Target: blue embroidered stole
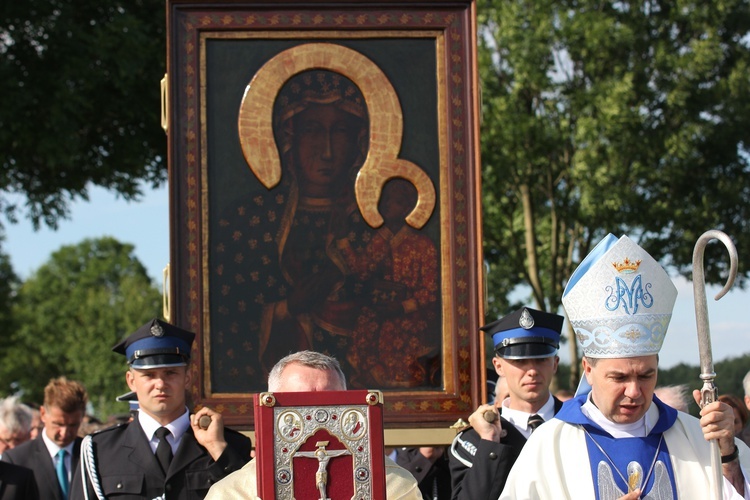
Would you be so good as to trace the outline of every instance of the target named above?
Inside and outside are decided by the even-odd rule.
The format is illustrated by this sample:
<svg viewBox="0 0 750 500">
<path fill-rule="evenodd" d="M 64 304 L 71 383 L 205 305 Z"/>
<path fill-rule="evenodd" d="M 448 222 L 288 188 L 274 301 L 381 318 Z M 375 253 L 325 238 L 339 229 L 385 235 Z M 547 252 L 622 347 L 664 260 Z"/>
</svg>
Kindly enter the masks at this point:
<svg viewBox="0 0 750 500">
<path fill-rule="evenodd" d="M 581 411 L 581 406 L 587 401 L 587 395 L 581 395 L 567 402 L 555 418 L 574 425 L 580 425 L 585 429 L 589 463 L 597 500 L 609 500 L 600 496 L 601 490 L 608 490 L 606 482 L 613 482 L 622 493 L 628 493 L 628 465 L 632 462 L 638 462 L 642 471 L 642 481 L 647 481 L 641 487 L 642 495 L 648 494 L 656 486 L 655 498 L 664 498 L 664 494 L 676 499 L 676 489 L 673 470 L 666 443 L 662 438 L 664 432 L 672 426 L 677 418 L 677 411 L 654 397 L 652 403 L 659 409 L 659 419 L 647 437 L 615 438 L 587 418 Z M 654 483 L 658 477 L 659 483 Z M 671 495 L 667 492 L 671 488 Z"/>
</svg>

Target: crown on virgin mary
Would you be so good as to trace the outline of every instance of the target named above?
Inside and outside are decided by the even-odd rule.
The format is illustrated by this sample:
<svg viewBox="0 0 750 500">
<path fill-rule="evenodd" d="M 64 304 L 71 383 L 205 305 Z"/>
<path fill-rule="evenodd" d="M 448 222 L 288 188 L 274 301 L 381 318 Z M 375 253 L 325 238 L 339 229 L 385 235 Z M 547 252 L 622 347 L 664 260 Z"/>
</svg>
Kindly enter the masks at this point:
<svg viewBox="0 0 750 500">
<path fill-rule="evenodd" d="M 614 235 L 608 234 L 581 263 L 567 283 L 562 299 L 563 305 L 585 356 L 593 358 L 621 358 L 643 356 L 658 353 L 663 343 L 671 317 L 677 294 L 676 288 L 662 266 L 644 250 L 625 235 L 618 240 Z"/>
</svg>

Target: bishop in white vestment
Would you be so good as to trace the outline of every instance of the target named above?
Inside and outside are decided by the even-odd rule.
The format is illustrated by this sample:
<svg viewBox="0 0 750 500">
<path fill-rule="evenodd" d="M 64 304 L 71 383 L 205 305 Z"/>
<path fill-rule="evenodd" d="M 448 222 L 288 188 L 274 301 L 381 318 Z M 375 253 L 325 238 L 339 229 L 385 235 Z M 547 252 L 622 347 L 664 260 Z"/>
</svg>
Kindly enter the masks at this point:
<svg viewBox="0 0 750 500">
<path fill-rule="evenodd" d="M 716 476 L 711 466 L 710 440 L 718 440 L 722 466 L 722 490 L 724 499 L 750 499 L 750 448 L 733 436 L 733 410 L 727 405 L 717 401 L 702 408 L 700 420 L 669 407 L 653 395 L 657 380 L 658 354 L 666 334 L 677 292 L 664 269 L 645 251 L 624 235 L 620 240 L 609 234 L 584 260 L 571 277 L 563 295 L 563 305 L 584 353 L 582 364 L 585 376 L 575 398 L 565 403 L 555 418 L 541 425 L 527 442 L 511 471 L 500 499 L 561 499 L 562 498 L 604 500 L 645 498 L 655 500 L 688 499 L 710 499 L 714 490 Z"/>
</svg>

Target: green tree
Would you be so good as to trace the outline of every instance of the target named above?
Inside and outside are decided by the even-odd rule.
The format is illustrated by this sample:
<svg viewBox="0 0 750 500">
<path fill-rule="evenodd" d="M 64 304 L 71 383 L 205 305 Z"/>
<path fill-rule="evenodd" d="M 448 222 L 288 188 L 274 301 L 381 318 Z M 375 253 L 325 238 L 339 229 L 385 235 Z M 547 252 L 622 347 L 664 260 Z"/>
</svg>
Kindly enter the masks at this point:
<svg viewBox="0 0 750 500">
<path fill-rule="evenodd" d="M 13 269 L 8 255 L 0 251 L 0 332 L 2 332 L 3 338 L 7 339 L 13 329 L 12 314 L 12 305 L 15 299 L 16 290 L 19 284 L 19 279 Z M 4 359 L 9 346 L 8 342 L 4 341 L 0 343 L 0 359 Z M 0 385 L 0 394 L 9 387 Z M 0 244 L 4 238 L 0 236 Z"/>
<path fill-rule="evenodd" d="M 136 199 L 140 193 L 140 180 L 156 186 L 166 178 L 165 158 L 166 138 L 160 127 L 160 98 L 159 83 L 165 71 L 165 19 L 163 3 L 143 0 L 29 0 L 20 2 L 4 1 L 0 14 L 0 94 L 4 97 L 0 111 L 0 209 L 9 221 L 15 221 L 20 213 L 26 213 L 37 227 L 42 222 L 55 228 L 57 219 L 67 216 L 69 201 L 78 198 L 87 199 L 87 186 L 93 184 L 117 191 L 127 199 Z"/>
<path fill-rule="evenodd" d="M 159 291 L 148 276 L 144 267 L 134 255 L 132 245 L 121 243 L 112 238 L 107 237 L 62 247 L 19 288 L 13 315 L 16 326 L 7 337 L 7 346 L 0 364 L 0 387 L 8 387 L 11 382 L 18 382 L 25 393 L 24 399 L 41 402 L 44 387 L 50 378 L 62 375 L 81 381 L 86 386 L 97 415 L 105 417 L 123 406 L 115 402 L 115 397 L 127 391 L 124 376 L 126 365 L 122 357 L 110 351 L 113 345 L 147 321 L 160 314 L 161 300 Z"/>
<path fill-rule="evenodd" d="M 748 372 L 750 364 L 750 355 L 744 355 L 739 357 L 725 359 L 714 364 L 714 371 L 717 375 L 714 382 L 720 394 L 732 394 L 743 399 L 745 394 L 742 382 L 744 377 Z M 699 377 L 701 370 L 699 365 L 688 365 L 683 362 L 669 369 L 660 369 L 658 375 L 658 386 L 686 384 L 691 392 L 690 397 L 689 412 L 695 416 L 699 415 L 699 408 L 693 401 L 692 390 L 701 389 L 703 382 Z"/>
<path fill-rule="evenodd" d="M 741 247 L 750 246 L 750 208 L 745 201 L 750 193 L 747 146 L 750 142 L 750 53 L 746 37 L 750 27 L 750 6 L 747 0 L 720 0 L 675 2 L 650 1 L 614 2 L 586 0 L 479 0 L 479 63 L 483 95 L 482 157 L 483 174 L 484 248 L 490 267 L 490 294 L 504 298 L 518 285 L 530 286 L 531 301 L 542 310 L 559 311 L 564 284 L 582 257 L 608 232 L 631 235 L 660 262 L 689 277 L 694 243 L 706 229 L 721 228 Z M 710 245 L 706 252 L 706 277 L 711 282 L 719 282 L 729 263 L 722 245 Z M 750 253 L 741 254 L 739 283 L 743 284 L 750 269 Z M 571 378 L 578 379 L 577 362 L 572 363 Z M 507 312 L 490 307 L 490 317 Z M 577 360 L 576 344 L 572 341 L 572 360 Z M 490 297 L 489 305 L 505 303 Z"/>
</svg>

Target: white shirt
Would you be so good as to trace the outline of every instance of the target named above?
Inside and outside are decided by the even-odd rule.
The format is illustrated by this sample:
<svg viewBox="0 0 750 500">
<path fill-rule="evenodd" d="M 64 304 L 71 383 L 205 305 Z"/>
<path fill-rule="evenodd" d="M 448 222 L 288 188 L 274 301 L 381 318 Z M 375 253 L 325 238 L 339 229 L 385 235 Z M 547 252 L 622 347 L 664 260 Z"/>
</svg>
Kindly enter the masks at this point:
<svg viewBox="0 0 750 500">
<path fill-rule="evenodd" d="M 61 448 L 47 436 L 45 428 L 41 432 L 42 439 L 50 455 L 54 467 L 56 468 L 59 459 L 57 455 Z M 65 460 L 65 465 L 69 483 L 72 478 L 72 451 L 76 440 L 74 440 L 66 446 L 61 449 L 66 449 Z"/>
<path fill-rule="evenodd" d="M 185 412 L 175 420 L 164 426 L 142 411 L 138 411 L 138 420 L 149 442 L 153 453 L 155 453 L 159 442 L 159 438 L 155 436 L 155 431 L 161 427 L 165 427 L 169 430 L 171 434 L 167 436 L 167 441 L 170 445 L 173 455 L 175 455 L 183 436 L 190 426 L 190 421 L 188 409 L 185 407 Z"/>
<path fill-rule="evenodd" d="M 531 430 L 528 426 L 528 419 L 533 414 L 513 409 L 508 406 L 510 403 L 510 398 L 506 398 L 502 404 L 502 417 L 509 421 L 515 427 L 528 439 L 531 434 Z M 539 415 L 543 418 L 545 422 L 554 417 L 554 399 L 552 395 L 550 395 L 548 400 L 535 414 Z"/>
</svg>

